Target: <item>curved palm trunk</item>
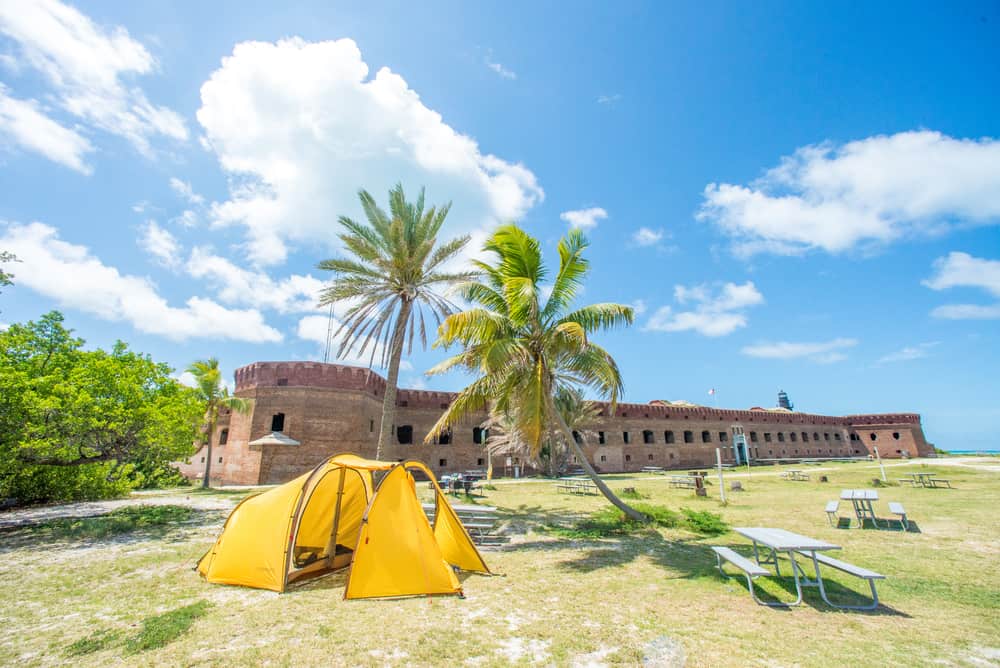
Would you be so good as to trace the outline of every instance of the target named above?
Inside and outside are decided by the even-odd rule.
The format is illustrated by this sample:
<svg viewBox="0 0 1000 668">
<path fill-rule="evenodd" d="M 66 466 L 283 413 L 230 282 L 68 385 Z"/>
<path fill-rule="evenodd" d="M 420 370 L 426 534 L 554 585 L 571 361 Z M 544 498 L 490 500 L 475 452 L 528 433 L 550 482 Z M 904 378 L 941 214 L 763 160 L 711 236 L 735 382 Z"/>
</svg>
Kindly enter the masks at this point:
<svg viewBox="0 0 1000 668">
<path fill-rule="evenodd" d="M 217 410 L 213 405 L 209 409 L 210 418 L 208 422 L 209 428 L 207 436 L 206 455 L 206 465 L 201 488 L 206 489 L 210 487 L 210 472 L 212 460 L 212 441 L 217 420 Z"/>
<path fill-rule="evenodd" d="M 391 346 L 385 393 L 383 401 L 382 417 L 375 459 L 380 460 L 389 445 L 392 434 L 395 414 L 399 368 L 405 336 L 406 324 L 409 318 L 412 307 L 412 302 L 403 300 L 397 319 L 391 342 Z"/>
<path fill-rule="evenodd" d="M 645 523 L 649 521 L 649 517 L 631 507 L 616 496 L 612 490 L 608 487 L 593 468 L 582 449 L 573 437 L 572 432 L 557 409 L 550 396 L 548 400 L 550 409 L 564 437 L 574 450 L 580 462 L 581 466 L 608 501 L 632 519 Z"/>
</svg>

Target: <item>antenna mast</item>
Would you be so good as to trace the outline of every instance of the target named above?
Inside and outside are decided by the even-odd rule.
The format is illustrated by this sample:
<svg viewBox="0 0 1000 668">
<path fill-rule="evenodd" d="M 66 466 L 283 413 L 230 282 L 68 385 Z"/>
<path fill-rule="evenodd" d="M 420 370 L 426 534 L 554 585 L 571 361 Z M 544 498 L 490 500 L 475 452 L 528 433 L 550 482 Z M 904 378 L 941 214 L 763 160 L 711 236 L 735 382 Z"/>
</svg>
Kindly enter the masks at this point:
<svg viewBox="0 0 1000 668">
<path fill-rule="evenodd" d="M 331 302 L 328 317 L 328 325 L 325 349 L 323 361 L 325 364 L 329 362 L 330 355 L 333 342 L 334 328 L 334 304 Z"/>
</svg>

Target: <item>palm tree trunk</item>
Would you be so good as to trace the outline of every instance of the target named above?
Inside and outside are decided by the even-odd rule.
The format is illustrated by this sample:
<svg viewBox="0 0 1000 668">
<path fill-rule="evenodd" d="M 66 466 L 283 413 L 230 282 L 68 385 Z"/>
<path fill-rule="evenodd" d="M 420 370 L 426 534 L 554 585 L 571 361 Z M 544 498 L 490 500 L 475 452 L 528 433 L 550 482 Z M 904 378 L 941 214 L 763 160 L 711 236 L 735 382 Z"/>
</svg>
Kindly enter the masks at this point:
<svg viewBox="0 0 1000 668">
<path fill-rule="evenodd" d="M 412 302 L 404 299 L 401 304 L 390 345 L 390 352 L 389 365 L 383 402 L 382 417 L 375 458 L 380 461 L 390 442 L 395 414 L 399 368 L 406 330 L 406 326 L 412 307 Z"/>
<path fill-rule="evenodd" d="M 217 410 L 214 406 L 210 406 L 209 411 L 210 416 L 208 422 L 209 429 L 208 429 L 206 449 L 206 465 L 201 488 L 206 489 L 210 487 L 210 471 L 212 460 L 212 441 L 217 419 Z"/>
<path fill-rule="evenodd" d="M 646 523 L 650 521 L 649 517 L 631 507 L 617 497 L 594 470 L 582 449 L 573 437 L 572 432 L 557 409 L 550 395 L 548 398 L 549 408 L 565 438 L 571 445 L 579 460 L 581 465 L 598 489 L 610 503 L 634 520 Z"/>
</svg>

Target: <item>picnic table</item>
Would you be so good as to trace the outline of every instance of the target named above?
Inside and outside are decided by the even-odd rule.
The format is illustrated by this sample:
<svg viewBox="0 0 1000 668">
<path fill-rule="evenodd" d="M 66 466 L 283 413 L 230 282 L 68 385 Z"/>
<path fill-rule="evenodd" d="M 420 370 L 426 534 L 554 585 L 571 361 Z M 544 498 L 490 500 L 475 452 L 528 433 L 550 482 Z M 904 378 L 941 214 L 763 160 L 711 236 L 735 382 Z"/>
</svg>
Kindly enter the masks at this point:
<svg viewBox="0 0 1000 668">
<path fill-rule="evenodd" d="M 801 470 L 788 470 L 781 473 L 781 477 L 788 480 L 799 481 L 809 481 L 809 475 Z"/>
<path fill-rule="evenodd" d="M 663 467 L 647 466 L 646 467 L 642 467 L 641 471 L 647 473 L 660 473 L 664 471 Z"/>
<path fill-rule="evenodd" d="M 669 483 L 671 487 L 675 487 L 696 488 L 697 484 L 695 476 L 687 475 L 674 475 L 669 477 Z"/>
<path fill-rule="evenodd" d="M 851 501 L 860 526 L 862 526 L 865 518 L 871 519 L 877 528 L 878 525 L 877 518 L 874 511 L 873 505 L 873 501 L 878 500 L 878 494 L 876 490 L 860 489 L 848 490 L 841 491 L 841 499 Z"/>
<path fill-rule="evenodd" d="M 573 494 L 597 494 L 597 490 L 596 486 L 590 478 L 572 477 L 559 479 L 556 484 L 557 491 L 564 491 Z"/>
<path fill-rule="evenodd" d="M 937 474 L 933 472 L 916 472 L 900 479 L 901 482 L 909 482 L 912 486 L 933 487 L 935 488 L 941 485 L 951 487 L 949 480 L 937 478 Z"/>
</svg>

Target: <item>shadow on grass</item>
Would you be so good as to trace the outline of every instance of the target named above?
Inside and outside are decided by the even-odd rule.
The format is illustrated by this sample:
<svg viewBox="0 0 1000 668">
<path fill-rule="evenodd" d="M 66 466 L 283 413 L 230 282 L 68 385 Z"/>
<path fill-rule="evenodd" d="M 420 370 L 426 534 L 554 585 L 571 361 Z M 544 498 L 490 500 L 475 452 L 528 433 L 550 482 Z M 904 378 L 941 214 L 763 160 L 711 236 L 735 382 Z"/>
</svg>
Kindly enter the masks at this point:
<svg viewBox="0 0 1000 668">
<path fill-rule="evenodd" d="M 57 544 L 60 549 L 85 548 L 104 543 L 127 544 L 153 540 L 168 542 L 182 542 L 190 538 L 192 533 L 207 525 L 217 524 L 221 526 L 227 515 L 225 511 L 197 509 L 183 506 L 163 505 L 138 505 L 120 508 L 98 516 L 77 518 L 58 518 L 32 525 L 5 529 L 0 533 L 3 537 L 0 554 L 27 548 L 50 549 Z"/>
<path fill-rule="evenodd" d="M 859 528 L 856 524 L 856 520 L 851 518 L 840 517 L 835 528 L 842 529 L 860 528 L 866 530 L 914 533 L 922 533 L 918 523 L 912 520 L 908 520 L 907 525 L 903 524 L 902 520 L 885 518 L 879 518 L 877 523 L 869 519 L 865 519 Z"/>
</svg>

